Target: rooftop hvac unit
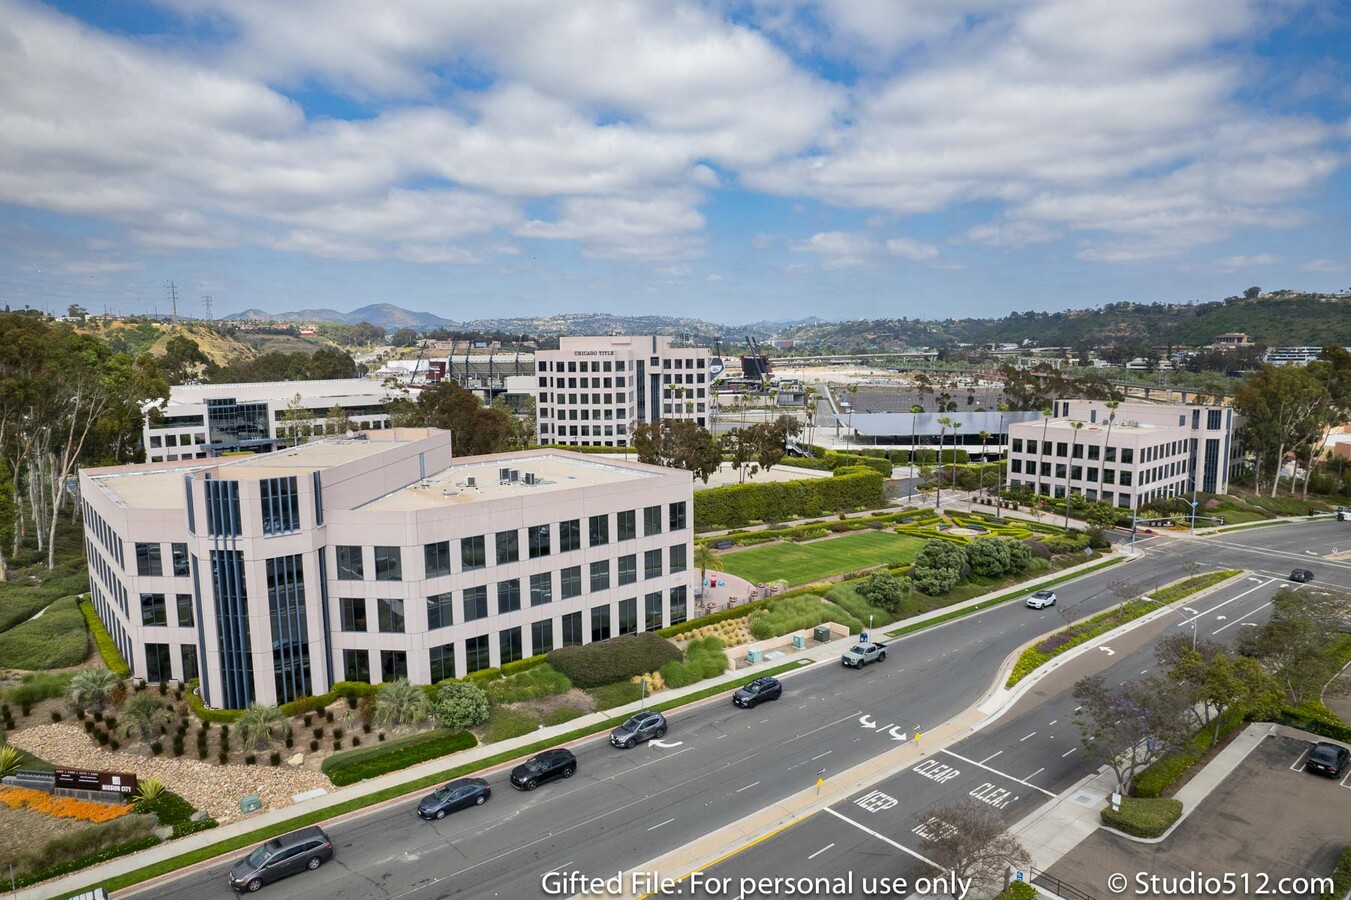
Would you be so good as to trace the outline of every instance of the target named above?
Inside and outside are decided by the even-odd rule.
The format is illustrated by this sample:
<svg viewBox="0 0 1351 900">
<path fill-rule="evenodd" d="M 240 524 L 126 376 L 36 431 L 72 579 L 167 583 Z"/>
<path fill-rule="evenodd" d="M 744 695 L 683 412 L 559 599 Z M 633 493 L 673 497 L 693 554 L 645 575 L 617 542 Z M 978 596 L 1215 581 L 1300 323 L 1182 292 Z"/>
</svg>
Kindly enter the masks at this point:
<svg viewBox="0 0 1351 900">
<path fill-rule="evenodd" d="M 465 482 L 466 486 L 471 488 L 476 487 L 476 476 L 467 476 Z"/>
<path fill-rule="evenodd" d="M 503 482 L 507 482 L 511 480 L 511 470 L 508 468 L 499 468 L 499 481 Z"/>
<path fill-rule="evenodd" d="M 509 469 L 509 479 L 511 483 L 516 483 L 520 481 L 520 471 L 517 469 Z"/>
<path fill-rule="evenodd" d="M 525 484 L 532 486 L 538 484 L 535 473 L 531 472 L 526 472 L 523 477 Z"/>
</svg>

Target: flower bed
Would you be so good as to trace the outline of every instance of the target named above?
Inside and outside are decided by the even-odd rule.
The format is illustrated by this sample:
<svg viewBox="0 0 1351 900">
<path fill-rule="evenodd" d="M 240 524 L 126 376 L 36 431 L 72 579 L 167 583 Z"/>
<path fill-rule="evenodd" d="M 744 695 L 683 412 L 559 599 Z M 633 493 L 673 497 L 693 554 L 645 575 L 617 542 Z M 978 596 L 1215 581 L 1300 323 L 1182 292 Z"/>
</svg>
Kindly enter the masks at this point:
<svg viewBox="0 0 1351 900">
<path fill-rule="evenodd" d="M 57 796 L 38 790 L 3 785 L 0 789 L 0 802 L 12 809 L 25 808 L 59 818 L 70 818 L 97 824 L 113 820 L 129 813 L 133 808 L 128 805 L 112 805 L 79 800 L 74 798 Z"/>
</svg>

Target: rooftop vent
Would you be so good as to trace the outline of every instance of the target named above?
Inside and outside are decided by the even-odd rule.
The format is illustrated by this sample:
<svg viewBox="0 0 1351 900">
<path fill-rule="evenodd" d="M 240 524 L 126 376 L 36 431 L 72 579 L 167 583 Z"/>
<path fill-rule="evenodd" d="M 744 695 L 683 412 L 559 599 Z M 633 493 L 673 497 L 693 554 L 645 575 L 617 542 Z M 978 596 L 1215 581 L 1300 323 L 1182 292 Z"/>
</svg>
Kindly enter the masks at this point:
<svg viewBox="0 0 1351 900">
<path fill-rule="evenodd" d="M 511 479 L 511 470 L 508 468 L 499 468 L 499 482 L 504 484 L 509 482 Z"/>
<path fill-rule="evenodd" d="M 538 482 L 536 474 L 532 472 L 526 472 L 523 477 L 524 483 L 532 486 L 537 484 Z"/>
<path fill-rule="evenodd" d="M 467 476 L 465 480 L 466 486 L 472 488 L 476 487 L 476 476 Z"/>
</svg>

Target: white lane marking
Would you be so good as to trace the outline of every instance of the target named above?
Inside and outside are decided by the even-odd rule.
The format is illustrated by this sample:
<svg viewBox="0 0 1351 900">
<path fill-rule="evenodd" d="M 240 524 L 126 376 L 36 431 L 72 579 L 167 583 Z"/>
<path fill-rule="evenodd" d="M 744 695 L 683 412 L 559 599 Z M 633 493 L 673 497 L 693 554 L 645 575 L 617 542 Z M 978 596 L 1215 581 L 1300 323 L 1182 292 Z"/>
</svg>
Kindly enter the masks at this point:
<svg viewBox="0 0 1351 900">
<path fill-rule="evenodd" d="M 1217 634 L 1226 629 L 1238 624 L 1243 623 L 1243 619 L 1241 618 L 1228 623 L 1220 628 L 1212 632 L 1212 636 Z M 1264 609 L 1271 606 L 1273 602 L 1268 602 L 1253 610 L 1249 615 L 1254 615 Z M 1257 623 L 1249 623 L 1253 624 Z"/>
<path fill-rule="evenodd" d="M 819 850 L 808 856 L 807 859 L 811 860 L 835 846 L 834 841 Z"/>
<path fill-rule="evenodd" d="M 1078 748 L 1072 748 L 1072 749 L 1063 754 L 1062 754 L 1061 758 L 1064 758 L 1076 752 Z"/>
<path fill-rule="evenodd" d="M 1027 777 L 1028 780 L 1035 777 L 1043 771 L 1044 771 L 1045 767 L 1042 767 L 1037 770 L 1028 776 Z"/>
<path fill-rule="evenodd" d="M 1082 708 L 1082 706 L 1076 706 L 1074 710 L 1074 712 L 1079 712 Z"/>
<path fill-rule="evenodd" d="M 828 750 L 823 753 L 818 755 L 811 758 L 811 761 L 815 761 L 820 759 L 834 751 Z"/>
<path fill-rule="evenodd" d="M 1219 603 L 1185 620 L 1187 624 L 1212 613 L 1219 609 L 1271 584 L 1276 579 L 1272 578 L 1228 600 Z"/>
<path fill-rule="evenodd" d="M 661 827 L 674 821 L 674 818 L 671 818 L 648 828 L 647 831 L 651 831 Z"/>
<path fill-rule="evenodd" d="M 1306 749 L 1300 755 L 1297 759 L 1296 762 L 1288 768 L 1292 771 L 1302 771 L 1304 768 L 1304 762 L 1307 756 L 1310 751 Z"/>
<path fill-rule="evenodd" d="M 1146 673 L 1150 670 L 1146 669 L 1145 670 L 1141 670 L 1140 674 L 1143 675 L 1148 674 Z"/>
<path fill-rule="evenodd" d="M 1051 792 L 1001 771 L 984 765 L 974 760 L 969 759 L 953 752 L 949 750 L 944 749 L 940 751 L 962 761 L 986 770 L 1015 782 L 1025 785 L 1039 791 L 1049 797 L 1055 798 L 1057 795 Z"/>
<path fill-rule="evenodd" d="M 725 733 L 719 736 L 718 736 L 717 740 L 720 740 L 725 738 L 729 735 Z"/>
<path fill-rule="evenodd" d="M 665 755 L 661 755 L 656 758 L 644 763 L 636 765 L 631 768 L 607 777 L 602 780 L 611 780 L 639 769 L 665 761 L 689 751 L 694 747 L 688 747 L 673 754 Z"/>
<path fill-rule="evenodd" d="M 558 866 L 554 869 L 549 870 L 550 873 L 557 873 L 564 869 L 566 866 L 570 865 L 575 861 L 568 861 Z"/>
<path fill-rule="evenodd" d="M 987 763 L 992 759 L 993 759 L 999 755 L 1004 751 L 1000 750 L 988 757 L 981 761 L 982 764 Z"/>
<path fill-rule="evenodd" d="M 827 807 L 825 811 L 845 822 L 903 852 L 937 869 L 943 868 L 932 861 L 913 850 L 839 813 L 832 808 Z"/>
<path fill-rule="evenodd" d="M 743 791 L 747 790 L 756 786 L 761 782 L 757 781 L 736 790 L 734 793 L 739 793 Z"/>
<path fill-rule="evenodd" d="M 1019 740 L 1023 742 L 1032 737 L 1038 732 L 1034 731 Z"/>
<path fill-rule="evenodd" d="M 1058 720 L 1059 719 L 1055 720 L 1052 720 L 1052 721 L 1048 723 L 1048 727 L 1057 724 Z"/>
</svg>

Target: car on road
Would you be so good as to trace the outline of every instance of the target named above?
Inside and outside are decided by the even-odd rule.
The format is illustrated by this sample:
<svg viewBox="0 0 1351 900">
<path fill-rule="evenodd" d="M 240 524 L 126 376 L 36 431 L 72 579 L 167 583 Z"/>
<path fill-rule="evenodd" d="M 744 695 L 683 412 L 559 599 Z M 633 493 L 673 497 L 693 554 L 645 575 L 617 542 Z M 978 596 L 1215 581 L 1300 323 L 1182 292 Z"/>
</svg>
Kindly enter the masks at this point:
<svg viewBox="0 0 1351 900">
<path fill-rule="evenodd" d="M 653 711 L 637 713 L 611 732 L 610 741 L 613 746 L 629 750 L 638 743 L 663 737 L 668 729 L 668 722 L 661 713 Z"/>
<path fill-rule="evenodd" d="M 1290 580 L 1294 582 L 1305 583 L 1314 580 L 1314 574 L 1311 570 L 1300 568 L 1292 569 L 1290 576 Z"/>
<path fill-rule="evenodd" d="M 772 677 L 766 676 L 757 678 L 735 691 L 732 698 L 735 705 L 744 708 L 751 708 L 765 701 L 777 701 L 782 695 L 782 683 Z"/>
<path fill-rule="evenodd" d="M 232 890 L 243 892 L 255 892 L 261 889 L 264 885 L 306 870 L 313 871 L 333 856 L 333 844 L 328 835 L 319 826 L 311 826 L 267 841 L 233 866 L 228 877 Z"/>
<path fill-rule="evenodd" d="M 879 642 L 869 642 L 865 640 L 858 643 L 842 654 L 841 661 L 842 665 L 846 667 L 861 668 L 868 663 L 885 661 L 887 644 Z"/>
<path fill-rule="evenodd" d="M 1306 763 L 1306 768 L 1310 771 L 1334 778 L 1339 778 L 1351 759 L 1351 751 L 1340 745 L 1328 742 L 1318 742 L 1309 753 Z"/>
<path fill-rule="evenodd" d="M 491 786 L 483 778 L 464 778 L 449 782 L 422 799 L 417 810 L 419 817 L 428 820 L 444 818 L 447 814 L 474 806 L 482 805 L 491 798 Z"/>
<path fill-rule="evenodd" d="M 1043 609 L 1056 604 L 1058 598 L 1054 591 L 1048 590 L 1039 590 L 1026 600 L 1026 607 L 1034 609 Z"/>
<path fill-rule="evenodd" d="M 573 753 L 565 748 L 555 748 L 540 752 L 514 768 L 510 777 L 511 785 L 519 790 L 532 791 L 540 784 L 560 778 L 570 778 L 576 772 L 577 762 Z"/>
<path fill-rule="evenodd" d="M 1343 507 L 1338 508 L 1336 515 L 1337 521 L 1351 521 L 1351 507 Z"/>
</svg>

